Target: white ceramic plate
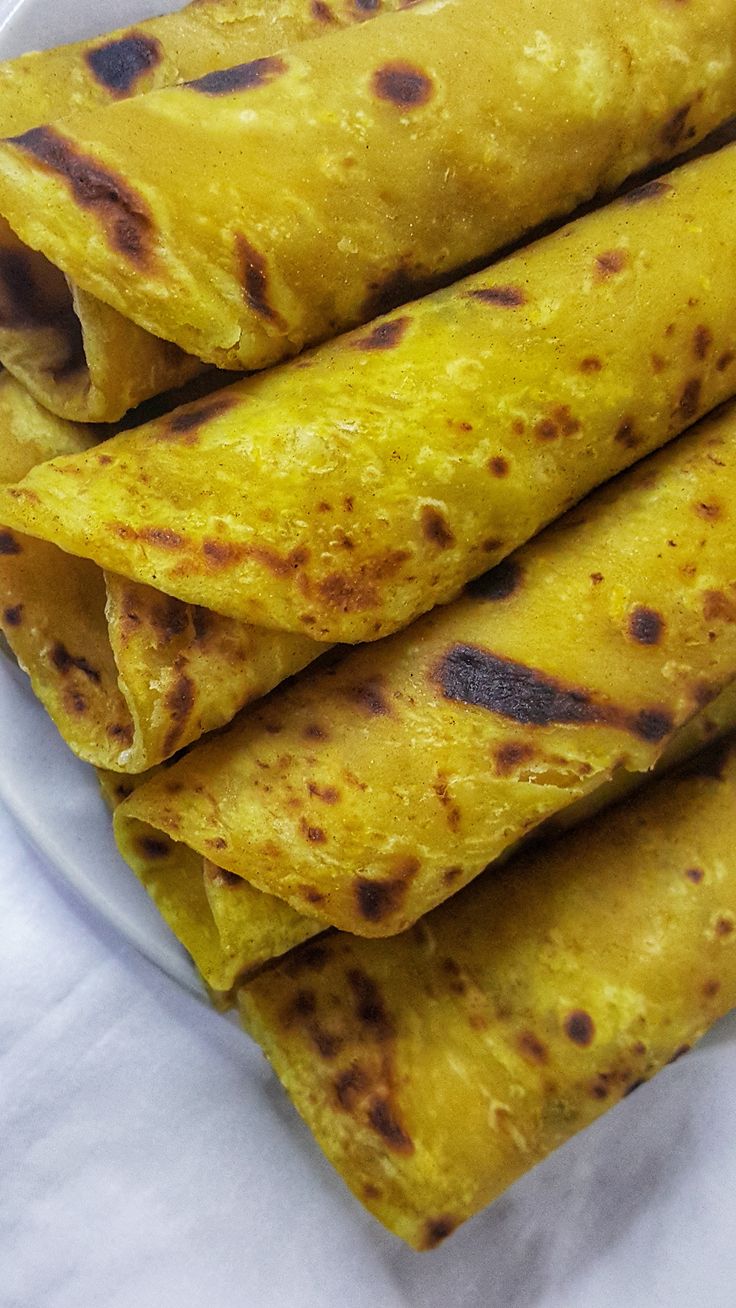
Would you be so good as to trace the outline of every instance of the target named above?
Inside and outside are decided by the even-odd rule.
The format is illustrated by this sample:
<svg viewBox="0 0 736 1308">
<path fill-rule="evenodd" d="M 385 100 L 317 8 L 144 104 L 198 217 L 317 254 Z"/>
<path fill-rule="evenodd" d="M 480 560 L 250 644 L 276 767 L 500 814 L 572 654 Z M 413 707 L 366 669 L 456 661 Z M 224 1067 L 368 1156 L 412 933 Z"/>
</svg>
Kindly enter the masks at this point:
<svg viewBox="0 0 736 1308">
<path fill-rule="evenodd" d="M 94 770 L 73 755 L 32 693 L 25 675 L 6 657 L 0 653 L 0 797 L 48 861 L 74 891 L 96 909 L 145 955 L 186 988 L 204 995 L 191 961 L 161 918 L 151 900 L 118 853 L 112 835 L 110 813 L 100 793 Z"/>
</svg>

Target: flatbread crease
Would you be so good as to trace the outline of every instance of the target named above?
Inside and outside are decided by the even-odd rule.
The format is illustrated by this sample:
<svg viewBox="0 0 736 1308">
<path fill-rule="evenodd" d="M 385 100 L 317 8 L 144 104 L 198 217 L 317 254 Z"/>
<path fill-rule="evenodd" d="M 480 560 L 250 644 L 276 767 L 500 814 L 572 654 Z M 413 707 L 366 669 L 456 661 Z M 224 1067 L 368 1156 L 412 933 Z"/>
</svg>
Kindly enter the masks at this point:
<svg viewBox="0 0 736 1308">
<path fill-rule="evenodd" d="M 0 536 L 0 629 L 67 744 L 84 759 L 104 768 L 140 773 L 175 753 L 205 732 L 226 724 L 245 704 L 263 694 L 321 654 L 325 647 L 301 636 L 258 629 L 184 603 L 102 569 L 91 561 L 66 554 L 52 543 L 8 531 Z M 42 460 L 93 446 L 99 433 L 89 425 L 71 424 L 42 408 L 7 372 L 0 375 L 0 483 L 12 482 Z M 186 408 L 175 419 L 186 430 Z M 216 406 L 217 396 L 210 396 L 205 403 Z"/>
</svg>

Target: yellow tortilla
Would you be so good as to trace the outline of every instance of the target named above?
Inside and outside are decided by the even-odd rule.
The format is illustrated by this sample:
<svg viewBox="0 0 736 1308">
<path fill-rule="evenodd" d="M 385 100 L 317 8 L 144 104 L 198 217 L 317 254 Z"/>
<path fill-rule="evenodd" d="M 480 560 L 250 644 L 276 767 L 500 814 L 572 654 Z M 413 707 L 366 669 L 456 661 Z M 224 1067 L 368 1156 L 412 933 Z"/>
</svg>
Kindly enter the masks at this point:
<svg viewBox="0 0 736 1308">
<path fill-rule="evenodd" d="M 0 209 L 19 236 L 84 288 L 146 329 L 198 357 L 225 368 L 259 368 L 374 315 L 379 308 L 492 253 L 550 215 L 569 212 L 581 201 L 701 138 L 736 110 L 736 14 L 729 0 L 684 5 L 653 0 L 593 0 L 573 8 L 564 0 L 518 0 L 510 7 L 479 0 L 444 0 L 409 7 L 368 24 L 276 53 L 274 45 L 247 63 L 19 135 L 0 148 Z"/>
<path fill-rule="evenodd" d="M 0 64 L 0 135 L 20 134 L 56 117 L 94 112 L 124 99 L 196 77 L 362 21 L 396 7 L 397 0 L 269 0 L 265 6 L 250 0 L 207 0 L 100 37 L 46 51 L 29 53 Z M 203 367 L 170 343 L 158 339 L 66 279 L 52 264 L 19 241 L 5 222 L 0 219 L 0 360 L 47 407 L 63 417 L 80 421 L 112 421 L 145 398 L 179 385 Z"/>
<path fill-rule="evenodd" d="M 138 773 L 165 759 L 199 736 L 228 722 L 243 705 L 263 694 L 314 659 L 325 648 L 301 636 L 258 629 L 181 602 L 99 568 L 95 563 L 63 553 L 53 544 L 16 533 L 0 532 L 0 628 L 37 694 L 70 747 L 84 759 L 105 768 Z M 41 461 L 92 446 L 97 434 L 92 427 L 71 424 L 45 411 L 8 373 L 0 374 L 0 483 L 12 482 Z M 96 457 L 105 459 L 104 448 L 97 448 Z M 190 410 L 177 410 L 180 422 Z"/>
<path fill-rule="evenodd" d="M 210 858 L 144 822 L 129 820 L 120 824 L 117 835 L 121 853 L 146 888 L 169 926 L 190 954 L 219 1006 L 229 1002 L 238 983 L 304 940 L 322 932 L 325 924 L 299 913 L 281 899 L 261 891 L 243 878 L 218 866 L 222 838 L 214 837 L 208 844 Z M 736 681 L 707 708 L 676 732 L 657 766 L 663 768 L 675 764 L 736 727 Z M 570 828 L 630 792 L 642 782 L 642 774 L 618 770 L 609 781 L 551 818 L 541 829 L 545 831 Z M 113 809 L 152 777 L 151 772 L 139 777 L 121 777 L 119 773 L 99 773 L 102 789 Z"/>
<path fill-rule="evenodd" d="M 687 1049 L 736 1002 L 736 825 L 736 744 L 708 757 L 687 776 L 659 781 L 624 806 L 559 841 L 524 852 L 503 870 L 486 876 L 402 936 L 376 942 L 334 933 L 298 952 L 241 990 L 241 1013 L 321 1147 L 353 1192 L 382 1223 L 416 1249 L 431 1249 L 540 1160 Z"/>
<path fill-rule="evenodd" d="M 218 864 L 317 920 L 365 935 L 389 935 L 404 929 L 510 849 L 523 836 L 622 772 L 644 774 L 655 764 L 675 732 L 736 677 L 736 540 L 732 525 L 736 493 L 736 407 L 731 406 L 608 486 L 470 588 L 464 597 L 380 645 L 361 649 L 277 694 L 211 742 L 204 742 L 120 807 L 116 823 L 122 834 L 128 821 L 142 821 L 208 856 L 216 840 Z"/>
<path fill-rule="evenodd" d="M 158 832 L 128 829 L 121 840 L 121 851 L 152 898 L 164 919 L 190 954 L 218 1008 L 230 1004 L 234 987 L 271 959 L 285 953 L 323 929 L 319 923 L 298 914 L 281 900 L 256 890 L 248 882 L 221 869 L 216 863 L 217 845 L 213 843 L 212 858 L 204 858 L 183 844 L 172 842 Z M 113 810 L 151 777 L 150 772 L 134 778 L 110 772 L 97 771 L 102 793 Z"/>
<path fill-rule="evenodd" d="M 180 426 L 169 417 L 113 438 L 106 446 L 104 466 L 94 453 L 58 460 L 33 470 L 19 486 L 0 493 L 0 520 L 180 598 L 255 625 L 300 632 L 321 641 L 375 640 L 456 594 L 465 580 L 484 571 L 597 484 L 663 443 L 736 389 L 736 255 L 731 218 L 736 192 L 736 145 L 682 168 L 476 275 L 291 363 L 219 391 L 218 403 Z"/>
</svg>

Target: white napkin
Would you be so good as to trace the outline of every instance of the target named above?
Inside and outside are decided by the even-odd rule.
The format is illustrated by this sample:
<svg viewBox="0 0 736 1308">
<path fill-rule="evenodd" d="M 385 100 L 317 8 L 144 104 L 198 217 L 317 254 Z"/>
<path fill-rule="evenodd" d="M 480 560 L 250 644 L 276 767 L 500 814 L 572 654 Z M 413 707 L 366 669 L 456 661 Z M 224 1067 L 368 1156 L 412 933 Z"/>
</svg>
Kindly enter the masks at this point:
<svg viewBox="0 0 736 1308">
<path fill-rule="evenodd" d="M 433 1254 L 415 1255 L 382 1231 L 351 1197 L 303 1128 L 259 1053 L 238 1029 L 176 986 L 79 904 L 24 842 L 7 813 L 0 808 L 0 1303 L 3 1308 L 356 1308 L 651 1308 L 732 1307 L 736 1301 L 736 1134 L 733 1128 L 736 1070 L 736 1021 L 725 1021 L 697 1052 L 681 1060 L 540 1167 Z"/>
</svg>

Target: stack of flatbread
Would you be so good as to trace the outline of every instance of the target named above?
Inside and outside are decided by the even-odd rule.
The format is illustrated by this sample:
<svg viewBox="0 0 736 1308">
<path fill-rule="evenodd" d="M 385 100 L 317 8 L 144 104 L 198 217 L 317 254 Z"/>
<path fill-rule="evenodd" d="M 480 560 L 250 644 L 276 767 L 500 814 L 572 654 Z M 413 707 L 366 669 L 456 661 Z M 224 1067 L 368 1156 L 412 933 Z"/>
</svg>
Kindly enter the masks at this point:
<svg viewBox="0 0 736 1308">
<path fill-rule="evenodd" d="M 262 0 L 209 0 L 134 28 L 0 65 L 0 530 L 0 628 L 68 746 L 98 769 L 121 851 L 196 964 L 216 1004 L 235 1003 L 322 1147 L 365 1206 L 417 1250 L 433 1247 L 542 1157 L 682 1052 L 736 1001 L 736 262 L 736 143 L 736 11 L 729 0 L 689 5 L 593 0 L 580 11 L 559 0 L 490 6 L 483 0 Z"/>
</svg>

